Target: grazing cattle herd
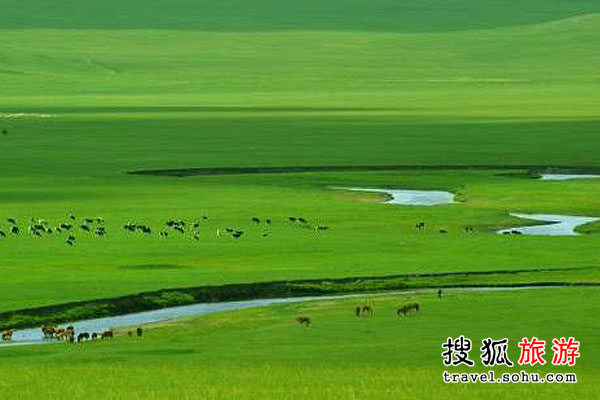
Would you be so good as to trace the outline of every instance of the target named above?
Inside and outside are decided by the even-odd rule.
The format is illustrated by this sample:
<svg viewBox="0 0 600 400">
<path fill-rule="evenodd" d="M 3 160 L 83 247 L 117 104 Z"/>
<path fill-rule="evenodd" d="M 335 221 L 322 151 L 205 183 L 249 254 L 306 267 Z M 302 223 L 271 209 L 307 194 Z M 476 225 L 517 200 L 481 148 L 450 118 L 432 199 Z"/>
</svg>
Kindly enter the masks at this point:
<svg viewBox="0 0 600 400">
<path fill-rule="evenodd" d="M 129 233 L 150 236 L 157 232 L 159 237 L 166 238 L 174 236 L 189 237 L 194 241 L 201 241 L 201 231 L 210 231 L 214 229 L 217 238 L 228 236 L 236 240 L 242 238 L 246 232 L 243 228 L 223 227 L 217 227 L 209 223 L 209 216 L 203 215 L 199 219 L 188 221 L 180 218 L 167 220 L 164 224 L 156 229 L 146 224 L 133 221 L 129 221 L 123 225 L 122 229 Z M 31 235 L 38 237 L 53 235 L 63 235 L 66 246 L 75 246 L 77 235 L 94 236 L 100 238 L 108 236 L 108 232 L 103 217 L 85 218 L 80 219 L 71 213 L 67 220 L 52 224 L 42 218 L 31 218 L 26 228 Z M 329 230 L 329 226 L 318 223 L 311 223 L 307 218 L 290 216 L 284 221 L 284 225 L 297 227 L 312 230 L 318 234 Z M 0 238 L 6 238 L 10 235 L 17 237 L 23 232 L 24 227 L 18 223 L 16 218 L 7 218 L 8 228 L 0 226 Z M 272 219 L 268 218 L 251 217 L 250 222 L 253 226 L 260 229 L 260 236 L 264 238 L 270 236 L 273 223 Z M 419 222 L 414 225 L 417 232 L 425 232 L 426 222 Z M 474 233 L 474 227 L 464 227 L 465 233 Z M 441 228 L 437 231 L 442 234 L 448 233 L 448 228 Z M 522 234 L 518 230 L 513 230 L 504 234 Z"/>
<path fill-rule="evenodd" d="M 44 340 L 51 340 L 60 341 L 68 343 L 83 342 L 91 340 L 92 341 L 99 339 L 112 339 L 114 336 L 114 331 L 111 329 L 100 332 L 81 332 L 77 334 L 76 333 L 74 326 L 69 326 L 65 328 L 58 327 L 57 325 L 51 324 L 45 324 L 41 326 L 41 330 Z M 9 329 L 2 332 L 2 341 L 7 342 L 12 341 L 14 329 Z M 136 330 L 137 337 L 142 337 L 144 331 L 139 326 Z M 128 336 L 132 336 L 130 331 Z"/>
<path fill-rule="evenodd" d="M 103 217 L 85 218 L 79 218 L 71 213 L 66 220 L 51 225 L 47 220 L 39 218 L 31 218 L 26 226 L 19 224 L 16 218 L 7 218 L 8 227 L 0 227 L 0 239 L 10 236 L 19 237 L 26 227 L 27 232 L 36 237 L 40 237 L 52 235 L 62 237 L 66 246 L 75 246 L 79 236 L 103 238 L 109 234 Z M 175 236 L 182 237 L 189 237 L 192 241 L 197 242 L 201 240 L 201 233 L 214 232 L 217 238 L 229 237 L 235 240 L 241 239 L 247 231 L 242 228 L 220 227 L 211 223 L 208 216 L 204 215 L 194 220 L 185 220 L 181 218 L 169 219 L 161 226 L 154 228 L 146 224 L 135 221 L 129 221 L 122 226 L 123 230 L 131 234 L 146 236 L 153 236 L 157 231 L 159 237 L 164 239 Z M 307 218 L 290 216 L 282 222 L 282 226 L 301 228 L 311 230 L 318 234 L 328 231 L 331 227 L 318 223 L 311 223 Z M 258 229 L 262 238 L 269 237 L 272 232 L 273 220 L 269 218 L 250 217 L 249 221 L 252 227 L 250 231 L 254 232 Z M 421 221 L 414 225 L 417 232 L 424 232 L 426 228 L 426 223 Z M 470 234 L 475 232 L 473 227 L 464 227 L 464 232 Z M 441 228 L 436 231 L 441 234 L 448 234 L 448 228 Z M 521 232 L 514 230 L 504 234 L 521 234 Z"/>
<path fill-rule="evenodd" d="M 114 334 L 112 330 L 107 330 L 99 333 L 95 332 L 91 333 L 87 332 L 83 332 L 76 334 L 74 326 L 69 326 L 66 328 L 61 328 L 53 324 L 44 324 L 41 328 L 44 340 L 56 340 L 70 343 L 88 341 L 88 340 L 105 339 L 113 338 Z"/>
<path fill-rule="evenodd" d="M 190 237 L 194 241 L 200 241 L 202 231 L 213 230 L 218 238 L 228 236 L 236 240 L 241 238 L 245 233 L 243 228 L 224 227 L 213 227 L 208 216 L 204 215 L 199 219 L 188 221 L 180 218 L 167 220 L 164 225 L 156 229 L 146 224 L 135 221 L 129 221 L 123 225 L 122 229 L 130 233 L 151 236 L 157 231 L 159 237 L 164 238 L 175 236 Z M 108 232 L 103 217 L 85 218 L 78 218 L 71 213 L 65 221 L 61 221 L 55 224 L 50 224 L 47 220 L 39 218 L 31 218 L 26 226 L 27 232 L 36 237 L 40 237 L 52 235 L 63 235 L 66 246 L 75 246 L 77 235 L 93 236 L 100 238 L 107 236 Z M 288 226 L 294 226 L 312 230 L 317 233 L 327 231 L 329 227 L 320 223 L 312 224 L 304 217 L 288 217 L 284 223 Z M 10 235 L 17 237 L 23 232 L 24 226 L 18 223 L 17 218 L 7 218 L 8 228 L 0 226 L 0 238 L 6 238 Z M 271 233 L 272 219 L 268 218 L 251 217 L 250 221 L 252 225 L 261 229 L 260 233 L 263 238 L 268 237 Z"/>
</svg>

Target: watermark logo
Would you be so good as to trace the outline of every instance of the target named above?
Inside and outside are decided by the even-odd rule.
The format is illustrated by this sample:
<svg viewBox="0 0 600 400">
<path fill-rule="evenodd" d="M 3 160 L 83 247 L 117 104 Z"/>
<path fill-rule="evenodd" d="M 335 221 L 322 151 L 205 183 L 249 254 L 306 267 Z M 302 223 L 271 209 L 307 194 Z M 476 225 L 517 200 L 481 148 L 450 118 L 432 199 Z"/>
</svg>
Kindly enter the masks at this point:
<svg viewBox="0 0 600 400">
<path fill-rule="evenodd" d="M 497 377 L 492 370 L 482 373 L 450 373 L 444 370 L 443 377 L 445 383 L 468 383 L 473 382 L 494 383 L 577 383 L 576 373 L 550 373 L 540 376 L 540 373 L 521 371 L 517 373 L 503 373 Z M 454 366 L 465 365 L 472 368 L 476 363 L 468 357 L 473 347 L 471 340 L 463 335 L 456 338 L 448 337 L 441 347 L 445 350 L 441 353 L 444 366 Z M 486 367 L 502 366 L 511 367 L 515 365 L 510 359 L 508 354 L 509 340 L 504 338 L 497 340 L 490 337 L 481 340 L 480 355 L 481 363 Z M 546 363 L 546 341 L 533 337 L 529 338 L 524 336 L 518 344 L 520 355 L 516 364 L 533 366 L 538 365 L 543 367 Z M 567 338 L 553 338 L 551 348 L 553 352 L 552 365 L 559 366 L 574 366 L 579 356 L 580 342 L 571 337 Z"/>
<path fill-rule="evenodd" d="M 552 341 L 554 345 L 551 349 L 555 352 L 552 361 L 552 365 L 564 365 L 573 366 L 576 362 L 576 358 L 580 357 L 579 348 L 580 342 L 576 341 L 571 337 L 567 340 L 563 337 L 561 337 L 560 340 L 556 339 L 556 338 Z"/>
<path fill-rule="evenodd" d="M 468 358 L 472 345 L 471 340 L 461 335 L 459 338 L 455 339 L 448 337 L 446 342 L 441 346 L 447 350 L 441 353 L 444 358 L 444 365 L 449 366 L 455 366 L 463 364 L 473 367 L 474 362 Z"/>
<path fill-rule="evenodd" d="M 482 339 L 482 346 L 479 348 L 482 352 L 480 356 L 483 364 L 484 365 L 489 367 L 497 365 L 506 365 L 512 367 L 513 365 L 512 361 L 509 359 L 507 351 L 508 347 L 508 339 L 506 338 L 499 340 L 494 340 L 490 338 Z"/>
<path fill-rule="evenodd" d="M 533 366 L 537 363 L 543 365 L 547 362 L 542 357 L 545 353 L 545 348 L 546 342 L 533 337 L 530 342 L 525 336 L 518 344 L 521 349 L 521 355 L 518 362 L 519 365 L 528 364 Z"/>
</svg>

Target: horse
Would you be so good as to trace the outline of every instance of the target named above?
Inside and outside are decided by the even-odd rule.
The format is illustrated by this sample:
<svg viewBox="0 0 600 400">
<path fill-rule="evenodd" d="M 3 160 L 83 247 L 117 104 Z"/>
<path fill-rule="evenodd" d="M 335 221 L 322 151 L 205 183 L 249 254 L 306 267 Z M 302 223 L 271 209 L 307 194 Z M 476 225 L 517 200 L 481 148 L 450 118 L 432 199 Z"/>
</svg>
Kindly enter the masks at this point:
<svg viewBox="0 0 600 400">
<path fill-rule="evenodd" d="M 373 308 L 369 305 L 363 305 L 362 308 L 362 313 L 363 315 L 367 313 L 372 316 L 373 314 Z"/>
<path fill-rule="evenodd" d="M 310 317 L 304 316 L 299 316 L 294 319 L 301 325 L 309 327 L 311 323 L 311 321 Z"/>
<path fill-rule="evenodd" d="M 397 315 L 400 316 L 406 316 L 409 310 L 415 310 L 417 313 L 419 310 L 419 304 L 417 303 L 408 303 L 404 305 L 397 310 Z"/>
</svg>

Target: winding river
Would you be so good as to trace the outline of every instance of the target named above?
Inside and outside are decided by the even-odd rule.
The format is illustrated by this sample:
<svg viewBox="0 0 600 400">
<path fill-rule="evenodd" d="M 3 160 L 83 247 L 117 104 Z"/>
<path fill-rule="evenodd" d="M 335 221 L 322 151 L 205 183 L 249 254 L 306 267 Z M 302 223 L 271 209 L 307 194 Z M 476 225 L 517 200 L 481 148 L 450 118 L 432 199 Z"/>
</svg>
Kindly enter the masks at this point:
<svg viewBox="0 0 600 400">
<path fill-rule="evenodd" d="M 579 226 L 600 220 L 599 218 L 580 216 L 537 214 L 511 213 L 510 216 L 537 221 L 548 222 L 548 224 L 542 224 L 520 227 L 507 228 L 497 231 L 498 234 L 514 234 L 544 236 L 575 236 L 580 235 L 574 230 Z M 407 190 L 387 189 L 365 188 L 336 188 L 345 190 L 384 193 L 390 198 L 383 203 L 387 204 L 391 204 L 421 206 L 429 206 L 454 203 L 454 194 L 444 191 L 422 190 Z M 552 180 L 557 180 L 576 179 L 582 177 L 596 177 L 593 175 L 572 175 L 544 174 L 541 179 Z"/>
<path fill-rule="evenodd" d="M 100 333 L 109 329 L 114 329 L 130 327 L 136 327 L 141 325 L 166 321 L 184 317 L 192 317 L 226 311 L 230 311 L 261 307 L 276 304 L 283 304 L 352 298 L 359 298 L 396 295 L 403 295 L 429 291 L 433 293 L 435 289 L 427 288 L 425 289 L 410 289 L 402 291 L 368 294 L 354 294 L 331 296 L 316 296 L 251 300 L 230 302 L 202 303 L 183 306 L 166 308 L 158 310 L 135 313 L 112 317 L 85 320 L 59 325 L 64 328 L 69 325 L 74 327 L 76 333 L 86 332 L 90 333 L 95 332 Z M 0 342 L 0 347 L 6 347 L 57 343 L 53 340 L 44 340 L 40 327 L 15 331 L 11 342 Z M 443 291 L 470 291 L 523 290 L 544 288 L 539 286 L 523 286 L 521 287 L 483 287 L 461 288 L 448 288 Z"/>
</svg>

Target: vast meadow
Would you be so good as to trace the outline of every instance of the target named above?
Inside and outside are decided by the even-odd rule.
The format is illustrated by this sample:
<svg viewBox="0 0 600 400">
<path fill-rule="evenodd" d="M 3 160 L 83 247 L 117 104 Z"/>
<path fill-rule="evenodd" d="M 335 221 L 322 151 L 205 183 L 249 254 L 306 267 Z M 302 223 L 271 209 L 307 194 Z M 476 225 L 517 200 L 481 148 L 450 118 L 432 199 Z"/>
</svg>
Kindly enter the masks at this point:
<svg viewBox="0 0 600 400">
<path fill-rule="evenodd" d="M 12 311 L 171 289 L 243 283 L 463 273 L 448 286 L 509 284 L 497 271 L 531 271 L 518 284 L 591 286 L 496 292 L 453 292 L 438 300 L 431 280 L 432 291 L 368 297 L 376 309 L 373 318 L 354 318 L 354 299 L 276 306 L 213 315 L 149 326 L 143 339 L 130 339 L 120 330 L 114 340 L 95 343 L 0 348 L 0 398 L 29 398 L 70 394 L 73 398 L 284 398 L 483 398 L 598 398 L 598 304 L 600 221 L 577 227 L 578 236 L 497 235 L 497 230 L 536 223 L 508 215 L 515 212 L 600 217 L 600 179 L 545 181 L 536 178 L 543 172 L 600 173 L 600 52 L 600 4 L 594 0 L 550 1 L 509 1 L 428 0 L 416 2 L 383 0 L 279 1 L 106 0 L 100 3 L 70 1 L 0 0 L 0 233 L 0 312 L 8 316 Z M 582 355 L 574 369 L 581 381 L 572 385 L 443 385 L 441 345 L 447 336 L 464 334 L 478 341 L 487 336 L 511 338 L 513 359 L 522 336 L 573 336 L 582 341 Z M 456 202 L 428 207 L 385 204 L 386 195 L 346 188 L 377 188 L 451 191 Z M 393 307 L 417 300 L 424 308 L 399 322 Z M 165 229 L 165 222 L 177 218 L 189 223 L 184 234 Z M 37 236 L 27 229 L 42 220 L 54 231 Z M 293 322 L 297 314 L 309 315 L 314 322 L 308 329 Z M 123 228 L 128 223 L 148 225 L 152 232 L 130 232 Z M 254 168 L 254 173 L 226 173 L 228 168 Z M 55 228 L 67 222 L 75 226 L 60 233 Z M 244 232 L 237 240 L 227 228 Z M 163 171 L 183 170 L 185 177 Z"/>
<path fill-rule="evenodd" d="M 144 338 L 129 338 L 124 330 L 119 332 L 113 341 L 69 345 L 55 345 L 2 349 L 0 389 L 6 398 L 38 399 L 40 393 L 57 396 L 67 393 L 76 398 L 105 399 L 160 399 L 166 397 L 186 399 L 272 398 L 283 399 L 399 399 L 460 397 L 469 399 L 526 397 L 531 399 L 558 398 L 563 399 L 598 398 L 599 354 L 596 315 L 600 299 L 596 288 L 559 288 L 488 292 L 450 291 L 440 300 L 433 290 L 423 293 L 391 294 L 366 298 L 321 301 L 225 313 L 147 327 Z M 518 366 L 518 343 L 524 334 L 534 335 L 543 340 L 572 335 L 581 341 L 581 356 L 574 367 L 540 366 Z M 497 377 L 502 373 L 538 372 L 543 377 L 548 373 L 577 373 L 577 383 L 553 384 L 475 384 L 443 383 L 442 376 L 444 370 L 454 373 L 494 371 Z M 448 336 L 455 337 L 462 335 L 474 341 L 470 356 L 476 367 L 443 367 L 441 346 Z M 509 339 L 508 356 L 516 367 L 484 367 L 479 358 L 480 341 L 488 337 Z M 423 309 L 402 319 L 396 316 L 394 308 L 408 301 L 418 301 Z M 354 317 L 354 305 L 369 301 L 375 309 L 373 316 Z M 293 319 L 299 315 L 312 315 L 313 325 L 307 328 L 298 325 Z"/>
</svg>

